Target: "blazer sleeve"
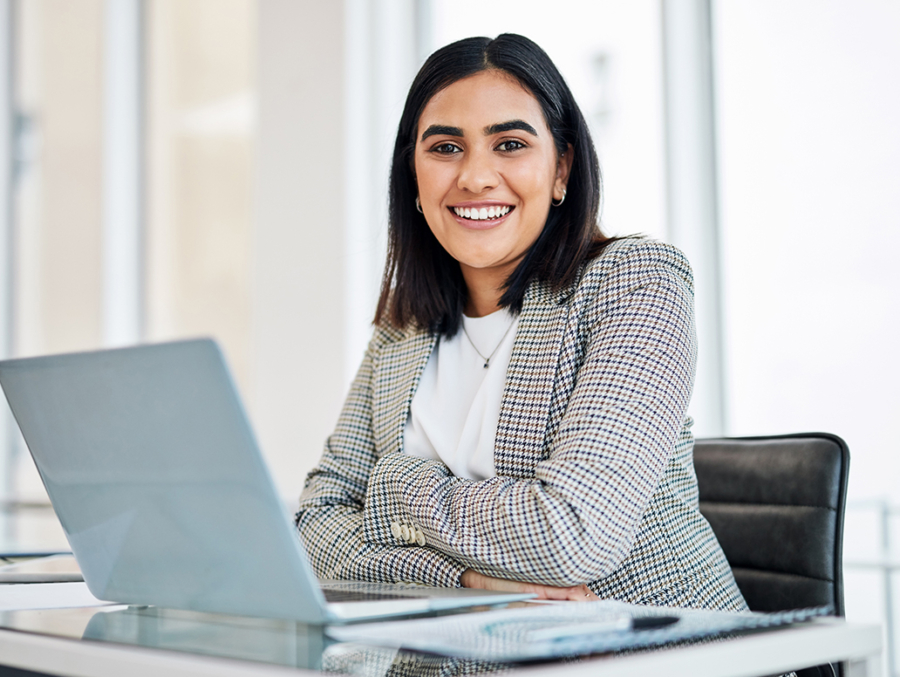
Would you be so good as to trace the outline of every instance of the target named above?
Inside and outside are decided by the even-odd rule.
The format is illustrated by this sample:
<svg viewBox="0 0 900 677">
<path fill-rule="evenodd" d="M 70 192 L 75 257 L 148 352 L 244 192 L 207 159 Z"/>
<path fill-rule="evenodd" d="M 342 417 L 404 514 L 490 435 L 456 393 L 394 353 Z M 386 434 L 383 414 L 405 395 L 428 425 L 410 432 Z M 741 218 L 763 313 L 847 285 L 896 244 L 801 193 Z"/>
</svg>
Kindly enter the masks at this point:
<svg viewBox="0 0 900 677">
<path fill-rule="evenodd" d="M 367 490 L 364 527 L 367 542 L 387 544 L 393 541 L 388 525 L 392 519 L 415 524 L 425 533 L 427 545 L 487 575 L 562 586 L 593 582 L 614 572 L 628 554 L 646 508 L 659 483 L 680 432 L 692 391 L 695 362 L 692 279 L 686 259 L 671 246 L 640 240 L 610 254 L 619 259 L 602 273 L 592 266 L 575 295 L 576 313 L 586 325 L 587 344 L 566 409 L 544 460 L 537 463 L 533 479 L 498 477 L 477 481 L 454 477 L 442 463 L 393 452 L 382 457 L 373 468 Z M 590 291 L 578 298 L 585 285 Z"/>
<path fill-rule="evenodd" d="M 366 542 L 363 537 L 363 510 L 369 478 L 376 463 L 375 447 L 372 423 L 372 390 L 373 364 L 383 337 L 381 331 L 376 331 L 352 385 L 334 433 L 327 439 L 321 461 L 307 478 L 295 522 L 317 576 L 327 579 L 366 580 L 376 582 L 415 582 L 434 586 L 457 587 L 464 567 L 447 555 L 430 548 L 404 548 L 397 545 Z"/>
</svg>

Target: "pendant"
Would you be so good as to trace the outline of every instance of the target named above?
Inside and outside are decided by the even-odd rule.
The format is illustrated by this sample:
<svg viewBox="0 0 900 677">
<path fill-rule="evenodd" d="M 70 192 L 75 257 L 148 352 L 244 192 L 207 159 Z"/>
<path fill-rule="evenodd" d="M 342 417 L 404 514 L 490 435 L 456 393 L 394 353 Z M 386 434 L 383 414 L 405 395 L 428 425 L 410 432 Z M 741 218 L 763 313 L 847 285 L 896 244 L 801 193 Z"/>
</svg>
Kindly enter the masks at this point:
<svg viewBox="0 0 900 677">
<path fill-rule="evenodd" d="M 484 364 L 484 369 L 487 369 L 489 366 L 489 361 L 486 361 Z"/>
</svg>

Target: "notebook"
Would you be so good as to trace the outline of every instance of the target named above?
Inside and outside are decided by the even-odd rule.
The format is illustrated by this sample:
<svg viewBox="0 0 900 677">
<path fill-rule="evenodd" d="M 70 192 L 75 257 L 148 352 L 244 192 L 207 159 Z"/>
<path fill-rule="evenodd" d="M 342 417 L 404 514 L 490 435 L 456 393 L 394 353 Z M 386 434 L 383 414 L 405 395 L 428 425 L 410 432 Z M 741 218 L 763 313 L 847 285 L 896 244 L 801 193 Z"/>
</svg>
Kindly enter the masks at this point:
<svg viewBox="0 0 900 677">
<path fill-rule="evenodd" d="M 90 591 L 100 599 L 121 603 L 295 620 L 310 623 L 330 623 L 521 600 L 531 596 L 474 590 L 398 585 L 329 582 L 324 592 L 312 570 L 299 537 L 275 489 L 219 347 L 209 338 L 100 351 L 0 361 L 0 382 Z M 341 601 L 328 602 L 327 594 L 341 594 Z"/>
</svg>

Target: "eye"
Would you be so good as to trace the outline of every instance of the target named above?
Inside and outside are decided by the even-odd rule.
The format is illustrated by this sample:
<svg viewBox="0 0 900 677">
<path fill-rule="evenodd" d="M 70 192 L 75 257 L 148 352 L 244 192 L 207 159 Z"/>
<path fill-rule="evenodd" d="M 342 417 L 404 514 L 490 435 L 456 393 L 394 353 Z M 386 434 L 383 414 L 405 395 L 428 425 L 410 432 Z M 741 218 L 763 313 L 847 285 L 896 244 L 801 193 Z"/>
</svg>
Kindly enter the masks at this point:
<svg viewBox="0 0 900 677">
<path fill-rule="evenodd" d="M 442 142 L 431 148 L 429 151 L 439 155 L 449 155 L 461 152 L 461 149 L 455 144 L 448 142 Z"/>
<path fill-rule="evenodd" d="M 523 142 L 514 139 L 510 139 L 502 142 L 495 148 L 502 152 L 511 152 L 522 149 L 528 147 Z"/>
</svg>

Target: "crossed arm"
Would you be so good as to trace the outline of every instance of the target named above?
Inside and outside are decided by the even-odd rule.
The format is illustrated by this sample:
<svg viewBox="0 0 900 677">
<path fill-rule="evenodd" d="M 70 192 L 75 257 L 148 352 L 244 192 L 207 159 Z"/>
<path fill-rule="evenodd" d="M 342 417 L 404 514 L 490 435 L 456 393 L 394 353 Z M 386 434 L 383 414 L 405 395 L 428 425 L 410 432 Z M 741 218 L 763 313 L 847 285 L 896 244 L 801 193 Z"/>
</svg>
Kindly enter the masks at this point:
<svg viewBox="0 0 900 677">
<path fill-rule="evenodd" d="M 478 481 L 454 477 L 442 463 L 397 453 L 376 455 L 372 425 L 373 383 L 380 347 L 390 337 L 377 331 L 352 387 L 335 433 L 329 438 L 320 465 L 309 476 L 296 521 L 317 573 L 322 577 L 390 581 L 403 580 L 443 586 L 497 587 L 526 584 L 539 586 L 538 595 L 584 596 L 582 585 L 613 573 L 630 550 L 635 532 L 667 462 L 691 394 L 694 357 L 691 281 L 672 262 L 671 249 L 658 256 L 659 244 L 640 243 L 631 247 L 599 286 L 580 311 L 587 324 L 585 350 L 562 420 L 552 439 L 548 456 L 536 465 L 533 479 L 499 477 Z M 405 545 L 390 532 L 392 521 L 416 524 L 425 536 L 426 546 Z"/>
</svg>

